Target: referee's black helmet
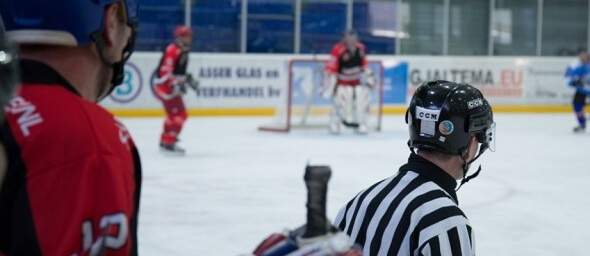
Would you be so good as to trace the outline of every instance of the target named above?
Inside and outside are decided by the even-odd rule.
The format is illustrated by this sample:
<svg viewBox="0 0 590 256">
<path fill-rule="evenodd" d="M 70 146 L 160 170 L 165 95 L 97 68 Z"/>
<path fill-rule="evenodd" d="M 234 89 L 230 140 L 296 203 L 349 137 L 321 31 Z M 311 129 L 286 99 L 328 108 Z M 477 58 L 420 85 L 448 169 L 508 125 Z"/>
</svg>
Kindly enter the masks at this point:
<svg viewBox="0 0 590 256">
<path fill-rule="evenodd" d="M 471 135 L 475 135 L 479 143 L 481 143 L 480 154 L 487 149 L 495 151 L 495 124 L 491 106 L 478 89 L 468 84 L 462 84 L 441 80 L 437 80 L 424 83 L 418 87 L 413 96 L 406 114 L 406 121 L 409 126 L 410 138 L 408 144 L 411 148 L 426 149 L 437 151 L 452 155 L 464 155 Z"/>
</svg>

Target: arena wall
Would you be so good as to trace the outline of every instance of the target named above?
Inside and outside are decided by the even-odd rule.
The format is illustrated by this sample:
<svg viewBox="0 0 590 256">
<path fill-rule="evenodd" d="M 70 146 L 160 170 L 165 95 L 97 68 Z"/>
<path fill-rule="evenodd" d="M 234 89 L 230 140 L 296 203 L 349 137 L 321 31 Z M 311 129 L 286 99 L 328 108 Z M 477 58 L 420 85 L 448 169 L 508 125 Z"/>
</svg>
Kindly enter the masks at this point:
<svg viewBox="0 0 590 256">
<path fill-rule="evenodd" d="M 570 104 L 574 90 L 566 85 L 563 74 L 567 65 L 576 59 L 572 57 L 457 57 L 380 55 L 370 56 L 370 60 L 380 60 L 384 66 L 383 81 L 383 101 L 385 114 L 403 113 L 411 95 L 418 85 L 426 81 L 437 79 L 468 83 L 478 87 L 489 100 L 496 112 L 571 112 Z M 294 59 L 304 59 L 321 60 L 328 56 L 296 55 L 224 54 L 209 54 L 191 53 L 188 69 L 201 83 L 198 91 L 189 90 L 184 99 L 190 115 L 271 115 L 288 88 L 288 77 L 289 62 Z M 136 52 L 126 65 L 124 82 L 105 100 L 100 103 L 118 116 L 163 116 L 162 106 L 153 93 L 152 75 L 160 60 L 160 53 Z"/>
</svg>

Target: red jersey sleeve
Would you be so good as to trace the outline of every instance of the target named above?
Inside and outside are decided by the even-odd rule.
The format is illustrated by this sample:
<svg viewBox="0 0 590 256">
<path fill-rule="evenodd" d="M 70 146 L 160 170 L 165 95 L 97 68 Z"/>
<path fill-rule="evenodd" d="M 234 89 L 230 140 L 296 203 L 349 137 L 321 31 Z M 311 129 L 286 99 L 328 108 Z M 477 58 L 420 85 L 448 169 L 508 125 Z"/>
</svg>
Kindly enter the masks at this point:
<svg viewBox="0 0 590 256">
<path fill-rule="evenodd" d="M 332 74 L 336 74 L 338 71 L 340 63 L 339 64 L 339 59 L 342 52 L 342 43 L 337 43 L 331 50 L 329 59 L 326 64 L 324 69 L 326 70 L 324 71 Z"/>
<path fill-rule="evenodd" d="M 160 78 L 161 83 L 165 83 L 168 84 L 174 80 L 173 72 L 178 59 L 181 53 L 181 49 L 174 43 L 170 43 L 167 47 L 164 53 L 160 66 L 158 70 L 158 74 Z"/>
</svg>

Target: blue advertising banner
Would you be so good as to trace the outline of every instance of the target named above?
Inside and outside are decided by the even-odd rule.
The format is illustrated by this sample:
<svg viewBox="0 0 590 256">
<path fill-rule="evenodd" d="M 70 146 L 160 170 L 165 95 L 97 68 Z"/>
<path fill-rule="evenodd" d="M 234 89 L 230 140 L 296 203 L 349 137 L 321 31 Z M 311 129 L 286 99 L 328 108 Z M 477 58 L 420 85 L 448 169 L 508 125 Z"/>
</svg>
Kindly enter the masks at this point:
<svg viewBox="0 0 590 256">
<path fill-rule="evenodd" d="M 383 78 L 383 104 L 406 104 L 406 100 L 408 84 L 407 76 L 408 72 L 408 63 L 405 61 L 384 61 L 383 64 L 384 71 Z"/>
</svg>

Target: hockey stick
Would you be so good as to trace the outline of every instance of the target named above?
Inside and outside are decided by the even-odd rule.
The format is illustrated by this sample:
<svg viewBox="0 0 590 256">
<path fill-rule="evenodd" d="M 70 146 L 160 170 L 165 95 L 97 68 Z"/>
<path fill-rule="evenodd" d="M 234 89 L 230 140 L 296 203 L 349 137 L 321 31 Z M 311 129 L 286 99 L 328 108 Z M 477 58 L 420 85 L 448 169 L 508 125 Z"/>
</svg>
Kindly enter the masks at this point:
<svg viewBox="0 0 590 256">
<path fill-rule="evenodd" d="M 307 165 L 304 178 L 308 191 L 307 204 L 307 223 L 305 231 L 302 237 L 305 238 L 309 238 L 324 235 L 328 233 L 330 225 L 327 221 L 326 210 L 327 184 L 331 176 L 331 169 L 327 166 L 311 166 Z"/>
<path fill-rule="evenodd" d="M 341 121 L 344 126 L 352 128 L 357 128 L 361 125 L 359 123 L 349 122 L 348 122 L 345 120 L 341 118 Z"/>
<path fill-rule="evenodd" d="M 327 166 L 308 166 L 306 168 L 304 178 L 308 192 L 307 211 L 307 223 L 299 228 L 292 230 L 287 233 L 277 234 L 273 234 L 263 241 L 255 250 L 253 256 L 328 256 L 332 255 L 345 256 L 361 256 L 361 252 L 353 248 L 352 240 L 346 234 L 339 231 L 329 223 L 326 214 L 327 184 L 331 176 L 331 169 Z"/>
</svg>

